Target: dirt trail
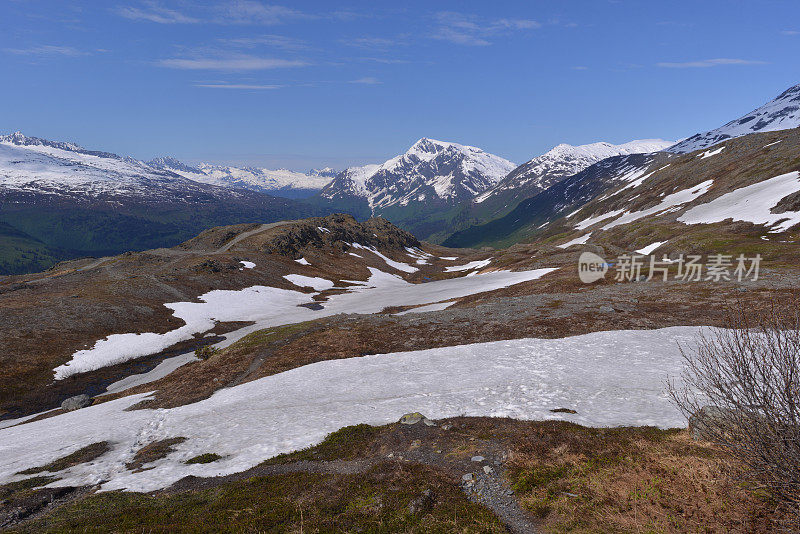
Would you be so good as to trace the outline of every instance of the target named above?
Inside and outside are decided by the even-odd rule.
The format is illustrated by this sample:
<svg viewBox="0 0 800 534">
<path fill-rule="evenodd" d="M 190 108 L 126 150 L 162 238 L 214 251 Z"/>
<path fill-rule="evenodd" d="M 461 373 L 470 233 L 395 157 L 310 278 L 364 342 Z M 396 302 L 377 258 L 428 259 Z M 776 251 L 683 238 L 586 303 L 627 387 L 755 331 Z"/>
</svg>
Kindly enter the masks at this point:
<svg viewBox="0 0 800 534">
<path fill-rule="evenodd" d="M 240 234 L 230 241 L 215 251 L 214 253 L 217 254 L 223 253 L 228 251 L 235 245 L 245 239 L 262 232 L 273 228 L 291 223 L 293 221 L 280 221 L 272 223 L 264 224 L 257 228 Z"/>
</svg>

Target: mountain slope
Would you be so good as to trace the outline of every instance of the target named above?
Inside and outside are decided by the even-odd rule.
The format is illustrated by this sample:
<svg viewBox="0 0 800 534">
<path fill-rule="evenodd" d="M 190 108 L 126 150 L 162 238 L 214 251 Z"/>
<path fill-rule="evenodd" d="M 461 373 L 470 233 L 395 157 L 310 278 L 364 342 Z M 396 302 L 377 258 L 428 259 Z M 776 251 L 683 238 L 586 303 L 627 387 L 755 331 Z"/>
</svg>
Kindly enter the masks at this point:
<svg viewBox="0 0 800 534">
<path fill-rule="evenodd" d="M 472 219 L 479 221 L 486 221 L 503 216 L 512 210 L 522 201 L 533 196 L 565 178 L 571 176 L 604 159 L 620 155 L 657 152 L 671 146 L 671 142 L 658 139 L 634 140 L 620 145 L 601 142 L 577 146 L 561 144 L 542 155 L 532 159 L 513 170 L 495 186 L 475 198 L 471 211 Z"/>
<path fill-rule="evenodd" d="M 284 169 L 272 170 L 264 168 L 223 166 L 202 163 L 194 167 L 183 163 L 171 157 L 160 157 L 146 162 L 151 167 L 172 172 L 194 181 L 211 185 L 232 188 L 248 189 L 286 198 L 300 199 L 310 197 L 317 193 L 337 175 L 335 170 L 328 168 L 311 170 L 307 174 Z"/>
<path fill-rule="evenodd" d="M 730 250 L 710 250 L 706 252 L 730 254 L 740 244 L 752 241 L 771 241 L 770 235 L 790 231 L 800 220 L 800 155 L 800 128 L 790 130 L 752 134 L 729 140 L 715 149 L 683 154 L 664 152 L 646 155 L 622 156 L 604 160 L 525 201 L 503 218 L 456 233 L 445 241 L 445 246 L 509 245 L 519 241 L 544 240 L 565 246 L 589 243 L 612 243 L 614 247 L 644 247 L 655 244 L 680 243 L 682 252 L 726 245 Z"/>
<path fill-rule="evenodd" d="M 680 142 L 668 149 L 672 152 L 685 153 L 710 147 L 730 138 L 734 138 L 753 133 L 776 131 L 795 128 L 800 126 L 800 85 L 795 85 L 787 90 L 771 101 L 740 118 L 729 122 L 719 128 L 703 133 L 699 133 Z"/>
<path fill-rule="evenodd" d="M 60 251 L 53 259 L 61 259 L 82 255 L 102 255 L 146 248 L 173 245 L 210 226 L 248 222 L 266 222 L 318 214 L 323 211 L 296 202 L 246 190 L 234 190 L 195 182 L 168 171 L 156 169 L 136 160 L 104 152 L 90 151 L 73 144 L 49 141 L 17 134 L 0 137 L 0 221 L 50 249 Z M 6 247 L 3 251 L 9 265 L 15 265 L 13 273 L 48 267 L 55 261 L 25 260 L 25 253 Z"/>
<path fill-rule="evenodd" d="M 448 226 L 447 212 L 492 187 L 516 166 L 512 162 L 485 152 L 479 148 L 422 138 L 405 153 L 380 164 L 346 169 L 321 191 L 318 201 L 361 216 L 379 215 L 425 239 Z"/>
<path fill-rule="evenodd" d="M 455 233 L 446 239 L 443 244 L 452 247 L 474 247 L 486 245 L 508 245 L 523 239 L 527 235 L 534 233 L 535 229 L 555 219 L 571 208 L 591 200 L 614 184 L 624 182 L 642 175 L 654 160 L 664 157 L 659 154 L 634 154 L 615 156 L 604 159 L 573 175 L 556 183 L 547 189 L 521 202 L 511 211 L 503 216 L 483 224 L 475 225 Z"/>
</svg>

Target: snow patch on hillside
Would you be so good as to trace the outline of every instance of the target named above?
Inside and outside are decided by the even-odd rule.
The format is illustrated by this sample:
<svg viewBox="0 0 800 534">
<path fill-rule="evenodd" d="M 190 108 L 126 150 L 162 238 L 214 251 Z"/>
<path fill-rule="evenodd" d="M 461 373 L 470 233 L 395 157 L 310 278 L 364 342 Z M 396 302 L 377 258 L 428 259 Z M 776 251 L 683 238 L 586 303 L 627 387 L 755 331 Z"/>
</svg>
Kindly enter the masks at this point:
<svg viewBox="0 0 800 534">
<path fill-rule="evenodd" d="M 738 189 L 723 195 L 707 203 L 692 207 L 676 220 L 688 224 L 708 224 L 731 219 L 735 221 L 746 221 L 771 227 L 771 232 L 780 232 L 785 231 L 800 222 L 800 212 L 773 213 L 772 209 L 784 198 L 800 190 L 800 172 L 794 171 Z"/>
<path fill-rule="evenodd" d="M 50 418 L 0 430 L 0 482 L 23 479 L 16 472 L 43 465 L 95 442 L 108 441 L 113 449 L 93 461 L 63 470 L 53 485 L 74 486 L 102 484 L 102 490 L 122 489 L 145 492 L 163 488 L 186 476 L 219 476 L 243 471 L 271 457 L 317 444 L 329 433 L 345 426 L 363 423 L 379 425 L 396 421 L 404 413 L 418 411 L 433 419 L 460 416 L 508 417 L 525 420 L 560 419 L 588 426 L 633 426 L 684 427 L 685 419 L 672 404 L 664 388 L 665 377 L 678 377 L 684 364 L 678 346 L 692 344 L 699 329 L 695 327 L 674 327 L 657 330 L 607 331 L 560 339 L 520 339 L 326 361 L 316 363 L 219 391 L 203 401 L 171 409 L 125 411 L 148 396 L 134 395 Z M 148 443 L 172 437 L 188 438 L 166 457 L 153 462 L 146 471 L 133 472 L 125 467 L 137 450 Z M 207 464 L 186 465 L 184 461 L 203 453 L 218 453 L 223 459 Z M 576 409 L 577 414 L 553 414 L 550 409 L 561 407 Z"/>
</svg>

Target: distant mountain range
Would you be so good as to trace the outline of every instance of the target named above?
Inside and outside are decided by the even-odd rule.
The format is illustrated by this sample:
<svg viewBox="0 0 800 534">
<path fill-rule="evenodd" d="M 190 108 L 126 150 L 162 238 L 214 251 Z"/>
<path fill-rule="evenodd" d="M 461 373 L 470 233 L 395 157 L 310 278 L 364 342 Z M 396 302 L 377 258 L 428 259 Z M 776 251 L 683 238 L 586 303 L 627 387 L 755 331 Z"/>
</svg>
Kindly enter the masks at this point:
<svg viewBox="0 0 800 534">
<path fill-rule="evenodd" d="M 304 172 L 206 164 L 190 165 L 166 156 L 146 162 L 106 152 L 89 150 L 72 143 L 46 140 L 17 133 L 0 137 L 0 274 L 47 267 L 60 258 L 104 254 L 174 244 L 210 226 L 256 221 L 262 222 L 343 212 L 362 218 L 381 216 L 422 239 L 453 246 L 504 245 L 552 230 L 564 211 L 599 201 L 619 187 L 615 200 L 641 203 L 643 189 L 639 186 L 667 173 L 660 168 L 668 164 L 677 189 L 676 155 L 700 150 L 697 165 L 690 157 L 681 166 L 686 180 L 705 170 L 704 160 L 725 150 L 732 139 L 795 128 L 800 124 L 800 84 L 741 118 L 674 144 L 656 138 L 615 145 L 602 142 L 578 146 L 563 144 L 520 165 L 472 146 L 423 138 L 403 153 L 383 163 L 348 168 L 339 173 L 329 168 Z M 754 158 L 763 156 L 760 137 L 751 144 L 730 145 Z M 767 173 L 800 167 L 791 161 L 757 167 Z"/>
<path fill-rule="evenodd" d="M 318 215 L 325 210 L 284 198 L 279 198 L 254 191 L 206 184 L 191 180 L 173 172 L 156 168 L 134 159 L 105 152 L 87 150 L 74 144 L 50 141 L 17 133 L 0 137 L 0 275 L 50 267 L 56 260 L 79 256 L 95 256 L 176 244 L 211 226 L 248 222 L 265 222 Z"/>
<path fill-rule="evenodd" d="M 330 168 L 313 169 L 307 173 L 303 173 L 284 169 L 272 170 L 264 168 L 224 166 L 202 163 L 196 166 L 190 166 L 170 157 L 159 157 L 147 162 L 148 166 L 158 169 L 166 170 L 197 182 L 225 187 L 247 189 L 282 197 L 298 199 L 310 197 L 317 193 L 335 178 L 338 172 Z"/>
</svg>

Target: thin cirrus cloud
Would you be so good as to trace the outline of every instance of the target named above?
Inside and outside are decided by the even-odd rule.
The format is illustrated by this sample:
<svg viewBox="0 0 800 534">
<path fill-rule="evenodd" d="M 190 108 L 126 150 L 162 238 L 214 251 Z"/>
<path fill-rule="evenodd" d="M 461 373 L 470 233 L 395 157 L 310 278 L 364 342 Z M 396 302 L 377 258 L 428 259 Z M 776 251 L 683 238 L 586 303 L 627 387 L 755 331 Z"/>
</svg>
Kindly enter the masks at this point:
<svg viewBox="0 0 800 534">
<path fill-rule="evenodd" d="M 79 50 L 75 48 L 66 46 L 41 45 L 28 48 L 6 48 L 3 50 L 7 53 L 18 55 L 43 57 L 50 56 L 76 57 L 89 55 L 89 52 Z"/>
<path fill-rule="evenodd" d="M 236 56 L 238 57 L 218 58 L 174 58 L 161 60 L 157 64 L 163 67 L 186 70 L 209 70 L 232 71 L 250 71 L 283 68 L 301 67 L 309 65 L 307 62 L 298 60 L 290 60 L 249 56 Z"/>
<path fill-rule="evenodd" d="M 466 46 L 487 46 L 492 44 L 490 38 L 517 32 L 537 29 L 542 27 L 541 23 L 528 19 L 512 19 L 506 18 L 491 20 L 483 20 L 475 16 L 454 12 L 441 12 L 436 14 L 437 29 L 432 33 L 432 38 Z"/>
<path fill-rule="evenodd" d="M 117 7 L 115 11 L 119 15 L 130 20 L 150 22 L 160 24 L 190 24 L 205 23 L 255 25 L 275 25 L 283 23 L 290 19 L 311 18 L 310 16 L 299 11 L 284 6 L 269 4 L 254 0 L 237 0 L 221 2 L 196 14 L 190 14 L 167 7 L 155 0 L 146 0 L 136 5 L 122 6 Z"/>
<path fill-rule="evenodd" d="M 348 83 L 354 84 L 371 85 L 378 85 L 382 83 L 381 81 L 374 77 L 364 77 L 349 81 Z"/>
<path fill-rule="evenodd" d="M 782 30 L 780 33 L 783 35 L 793 36 L 798 35 L 800 35 L 800 31 L 796 30 Z"/>
<path fill-rule="evenodd" d="M 280 35 L 266 34 L 253 37 L 248 37 L 225 39 L 219 40 L 233 47 L 244 48 L 254 48 L 263 46 L 285 50 L 307 50 L 311 48 L 307 42 L 296 38 Z"/>
<path fill-rule="evenodd" d="M 279 89 L 285 86 L 280 85 L 270 85 L 248 84 L 210 83 L 208 84 L 195 84 L 194 87 L 217 89 L 240 90 L 270 90 Z"/>
<path fill-rule="evenodd" d="M 250 0 L 237 0 L 239 1 L 226 2 L 218 8 L 219 12 L 217 22 L 233 24 L 250 24 L 273 25 L 281 24 L 291 19 L 314 18 L 309 15 L 293 9 L 278 5 L 266 4 L 258 1 Z"/>
<path fill-rule="evenodd" d="M 767 63 L 763 61 L 728 58 L 717 58 L 715 59 L 709 59 L 684 62 L 662 62 L 655 64 L 659 67 L 666 68 L 708 68 L 720 66 L 739 65 L 762 65 Z"/>
<path fill-rule="evenodd" d="M 146 21 L 161 24 L 190 24 L 199 23 L 200 19 L 185 14 L 175 10 L 164 7 L 155 2 L 143 2 L 142 7 L 130 6 L 119 6 L 115 11 L 121 16 L 131 20 Z"/>
</svg>

